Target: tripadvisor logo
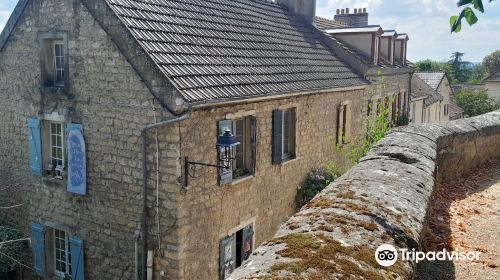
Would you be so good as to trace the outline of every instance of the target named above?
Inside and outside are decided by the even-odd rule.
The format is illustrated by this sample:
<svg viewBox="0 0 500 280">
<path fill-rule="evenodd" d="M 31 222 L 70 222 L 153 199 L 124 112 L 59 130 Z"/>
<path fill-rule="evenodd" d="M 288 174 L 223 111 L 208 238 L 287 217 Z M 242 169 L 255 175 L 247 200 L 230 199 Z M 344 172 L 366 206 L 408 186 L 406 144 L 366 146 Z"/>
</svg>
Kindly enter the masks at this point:
<svg viewBox="0 0 500 280">
<path fill-rule="evenodd" d="M 379 246 L 375 252 L 375 259 L 379 265 L 386 267 L 394 265 L 397 260 L 399 255 L 403 261 L 413 261 L 417 263 L 424 260 L 431 261 L 442 261 L 447 260 L 451 261 L 455 260 L 462 261 L 475 261 L 479 260 L 481 252 L 468 252 L 448 251 L 444 249 L 440 251 L 434 252 L 425 252 L 417 251 L 414 249 L 397 249 L 393 246 L 388 244 L 384 244 Z"/>
</svg>

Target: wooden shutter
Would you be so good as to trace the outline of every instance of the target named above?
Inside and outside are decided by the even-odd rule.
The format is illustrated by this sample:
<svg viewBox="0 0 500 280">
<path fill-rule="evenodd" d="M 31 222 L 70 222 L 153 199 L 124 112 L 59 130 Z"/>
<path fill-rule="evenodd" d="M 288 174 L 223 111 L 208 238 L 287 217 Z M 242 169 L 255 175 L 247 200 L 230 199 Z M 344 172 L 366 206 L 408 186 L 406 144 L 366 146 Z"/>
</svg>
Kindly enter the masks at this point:
<svg viewBox="0 0 500 280">
<path fill-rule="evenodd" d="M 296 152 L 296 135 L 297 117 L 296 108 L 292 108 L 294 109 L 290 109 L 290 125 L 289 123 L 290 129 L 289 128 L 290 133 L 289 137 L 290 141 L 290 151 L 291 155 L 295 158 L 297 153 Z"/>
<path fill-rule="evenodd" d="M 86 161 L 85 142 L 84 142 L 82 126 L 78 124 L 68 124 L 66 128 L 67 132 L 67 143 L 68 165 L 67 173 L 68 173 L 67 187 L 67 191 L 73 193 L 82 195 L 86 195 Z"/>
<path fill-rule="evenodd" d="M 281 110 L 274 110 L 273 112 L 272 129 L 272 163 L 275 164 L 280 164 L 282 161 L 282 137 L 283 139 L 282 131 L 283 119 L 283 115 Z"/>
<path fill-rule="evenodd" d="M 219 270 L 219 279 L 224 280 L 230 273 L 234 271 L 236 265 L 235 256 L 235 240 L 234 235 L 226 237 L 220 241 L 220 247 Z"/>
<path fill-rule="evenodd" d="M 34 269 L 37 275 L 44 276 L 45 274 L 45 245 L 44 230 L 44 226 L 40 224 L 32 224 L 32 240 L 33 262 Z"/>
<path fill-rule="evenodd" d="M 346 117 L 345 124 L 345 140 L 344 138 L 345 143 L 348 143 L 350 141 L 351 133 L 352 112 L 352 108 L 351 104 L 347 104 L 345 107 L 346 113 L 345 112 Z"/>
<path fill-rule="evenodd" d="M 244 261 L 248 259 L 251 255 L 253 251 L 253 235 L 254 233 L 252 224 L 249 225 L 243 229 L 243 243 L 241 255 L 242 257 L 242 261 Z"/>
<path fill-rule="evenodd" d="M 256 166 L 256 152 L 257 128 L 257 122 L 256 118 L 252 116 L 251 118 L 250 116 L 251 134 L 251 166 L 250 166 L 252 175 L 253 174 L 255 174 Z"/>
<path fill-rule="evenodd" d="M 40 120 L 36 118 L 28 118 L 27 121 L 29 140 L 29 164 L 31 172 L 35 175 L 40 176 L 42 175 L 42 158 L 41 143 Z"/>
<path fill-rule="evenodd" d="M 84 280 L 84 266 L 83 241 L 79 238 L 74 236 L 69 238 L 69 242 L 71 250 L 71 256 L 72 264 L 71 269 L 72 279 L 75 280 Z"/>
<path fill-rule="evenodd" d="M 342 140 L 343 133 L 343 129 L 344 129 L 343 125 L 344 121 L 343 119 L 344 111 L 344 105 L 341 105 L 338 111 L 338 120 L 337 131 L 337 143 L 338 145 L 342 145 L 343 143 L 343 138 Z"/>
</svg>

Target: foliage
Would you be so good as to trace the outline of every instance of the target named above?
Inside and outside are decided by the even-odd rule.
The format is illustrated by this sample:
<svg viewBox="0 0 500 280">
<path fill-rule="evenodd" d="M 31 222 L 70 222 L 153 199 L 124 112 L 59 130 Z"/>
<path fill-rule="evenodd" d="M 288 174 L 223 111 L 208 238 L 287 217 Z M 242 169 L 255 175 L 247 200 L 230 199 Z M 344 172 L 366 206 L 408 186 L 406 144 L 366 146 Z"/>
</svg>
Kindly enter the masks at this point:
<svg viewBox="0 0 500 280">
<path fill-rule="evenodd" d="M 451 84 L 452 83 L 457 83 L 458 81 L 455 76 L 454 70 L 452 66 L 449 64 L 436 62 L 429 59 L 425 60 L 423 60 L 416 63 L 416 68 L 418 72 L 445 72 Z"/>
<path fill-rule="evenodd" d="M 470 74 L 468 78 L 468 83 L 473 84 L 477 84 L 482 82 L 482 80 L 488 76 L 488 71 L 486 67 L 482 64 L 481 64 L 474 66 L 470 72 Z"/>
<path fill-rule="evenodd" d="M 296 198 L 296 206 L 297 210 L 298 210 L 326 187 L 338 177 L 338 175 L 330 171 L 325 168 L 320 168 L 318 169 L 313 169 L 306 177 L 299 187 Z"/>
<path fill-rule="evenodd" d="M 479 20 L 471 7 L 471 6 L 476 10 L 484 14 L 484 6 L 482 0 L 458 0 L 457 7 L 468 6 L 463 9 L 459 15 L 455 15 L 450 17 L 451 32 L 457 33 L 461 31 L 462 26 L 461 22 L 464 17 L 469 25 L 473 25 Z M 495 0 L 489 0 L 490 3 Z"/>
<path fill-rule="evenodd" d="M 500 70 L 500 50 L 497 50 L 495 51 L 484 58 L 482 64 L 485 67 L 489 74 L 492 74 L 497 71 Z"/>
<path fill-rule="evenodd" d="M 454 74 L 455 78 L 460 82 L 466 82 L 468 78 L 469 75 L 470 77 L 470 67 L 471 63 L 466 61 L 463 61 L 462 57 L 466 54 L 464 53 L 458 52 L 454 52 L 453 54 L 452 52 L 451 60 L 448 61 L 448 64 L 452 67 Z"/>
<path fill-rule="evenodd" d="M 485 90 L 477 91 L 469 90 L 465 90 L 453 95 L 453 98 L 456 102 L 464 111 L 467 116 L 471 117 L 479 115 L 490 112 L 495 110 L 500 109 L 500 104 L 490 97 L 488 95 Z"/>
<path fill-rule="evenodd" d="M 0 279 L 5 275 L 7 275 L 11 272 L 16 269 L 17 263 L 12 259 L 20 260 L 23 252 L 26 248 L 26 242 L 15 242 L 9 243 L 0 246 Z M 19 239 L 23 237 L 20 232 L 16 229 L 10 227 L 4 222 L 0 222 L 0 242 Z"/>
<path fill-rule="evenodd" d="M 404 124 L 408 122 L 404 120 L 405 116 L 397 114 L 402 119 L 398 120 L 398 119 L 391 121 L 392 105 L 395 101 L 395 97 L 384 97 L 376 103 L 376 111 L 374 107 L 374 103 L 369 103 L 369 109 L 372 113 L 367 119 L 367 125 L 364 133 L 359 136 L 354 138 L 347 144 L 343 145 L 339 145 L 333 142 L 333 138 L 330 142 L 336 145 L 337 151 L 341 158 L 340 163 L 331 162 L 327 163 L 327 169 L 332 170 L 339 174 L 342 174 L 355 164 L 370 151 L 371 148 L 383 138 L 386 134 L 395 124 L 399 123 Z M 379 81 L 371 88 L 369 94 L 371 100 L 373 96 L 379 96 L 386 92 L 388 85 L 383 76 L 379 72 Z"/>
</svg>

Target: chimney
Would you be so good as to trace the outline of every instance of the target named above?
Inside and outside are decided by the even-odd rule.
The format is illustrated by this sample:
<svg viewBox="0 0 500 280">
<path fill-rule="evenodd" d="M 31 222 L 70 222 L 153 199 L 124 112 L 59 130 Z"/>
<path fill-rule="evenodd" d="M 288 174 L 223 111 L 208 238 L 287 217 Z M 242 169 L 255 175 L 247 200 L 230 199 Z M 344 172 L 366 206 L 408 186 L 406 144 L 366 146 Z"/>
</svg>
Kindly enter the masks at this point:
<svg viewBox="0 0 500 280">
<path fill-rule="evenodd" d="M 297 15 L 302 17 L 310 23 L 312 24 L 314 20 L 315 16 L 316 8 L 316 0 L 277 0 L 278 4 L 286 6 L 290 11 Z"/>
<path fill-rule="evenodd" d="M 337 15 L 340 14 L 340 9 L 336 9 L 336 13 Z"/>
<path fill-rule="evenodd" d="M 340 14 L 338 13 L 334 16 L 334 20 L 338 22 L 346 24 L 347 26 L 354 27 L 364 26 L 368 25 L 368 18 L 369 14 L 366 12 L 366 8 L 362 8 L 354 9 L 354 13 L 350 14 L 349 12 L 349 8 L 346 8 L 344 14 L 344 9 L 341 9 L 341 13 Z"/>
</svg>

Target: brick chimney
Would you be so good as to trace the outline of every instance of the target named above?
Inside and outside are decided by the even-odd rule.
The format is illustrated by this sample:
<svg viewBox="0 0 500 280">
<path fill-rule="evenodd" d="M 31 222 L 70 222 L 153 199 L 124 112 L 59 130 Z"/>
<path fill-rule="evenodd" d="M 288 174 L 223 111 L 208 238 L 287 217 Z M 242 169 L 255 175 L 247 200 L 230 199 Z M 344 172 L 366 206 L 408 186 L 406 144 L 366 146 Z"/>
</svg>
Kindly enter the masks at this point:
<svg viewBox="0 0 500 280">
<path fill-rule="evenodd" d="M 354 13 L 349 13 L 349 8 L 346 8 L 344 14 L 344 9 L 337 9 L 337 13 L 334 17 L 334 20 L 349 25 L 347 26 L 355 27 L 360 26 L 364 26 L 368 25 L 368 18 L 369 14 L 366 12 L 366 8 L 360 8 L 354 9 Z"/>
<path fill-rule="evenodd" d="M 289 10 L 302 17 L 306 20 L 311 23 L 313 23 L 315 17 L 316 7 L 316 0 L 277 0 L 277 2 L 281 5 L 287 6 Z"/>
</svg>

